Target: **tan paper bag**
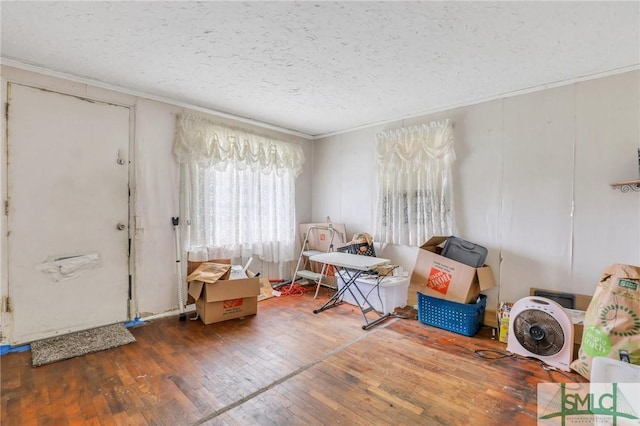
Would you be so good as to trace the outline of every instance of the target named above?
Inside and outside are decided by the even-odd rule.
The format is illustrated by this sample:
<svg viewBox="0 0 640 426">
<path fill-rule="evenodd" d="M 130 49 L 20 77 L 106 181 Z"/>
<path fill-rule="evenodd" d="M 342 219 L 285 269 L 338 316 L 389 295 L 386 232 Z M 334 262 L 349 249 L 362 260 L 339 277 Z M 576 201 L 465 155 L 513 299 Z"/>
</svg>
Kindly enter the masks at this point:
<svg viewBox="0 0 640 426">
<path fill-rule="evenodd" d="M 231 268 L 231 265 L 204 262 L 194 271 L 187 277 L 187 282 L 196 281 L 200 281 L 210 283 L 214 283 L 219 280 L 224 278 L 229 272 Z"/>
<path fill-rule="evenodd" d="M 577 359 L 571 364 L 571 368 L 586 378 L 590 378 L 592 358 L 597 357 L 607 357 L 640 365 L 640 267 L 631 265 L 615 264 L 606 269 L 603 274 L 585 314 L 584 329 L 581 345 Z"/>
</svg>

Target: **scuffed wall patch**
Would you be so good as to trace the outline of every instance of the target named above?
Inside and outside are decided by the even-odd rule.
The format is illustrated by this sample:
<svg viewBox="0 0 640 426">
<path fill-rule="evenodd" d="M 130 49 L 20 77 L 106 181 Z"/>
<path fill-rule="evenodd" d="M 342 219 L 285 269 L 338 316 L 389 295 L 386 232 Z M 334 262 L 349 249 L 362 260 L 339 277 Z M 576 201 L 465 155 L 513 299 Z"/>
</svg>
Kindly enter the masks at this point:
<svg viewBox="0 0 640 426">
<path fill-rule="evenodd" d="M 101 261 L 99 253 L 89 253 L 84 255 L 64 256 L 52 256 L 43 263 L 36 266 L 36 269 L 48 275 L 53 282 L 58 282 L 74 278 L 88 271 L 101 266 Z"/>
</svg>

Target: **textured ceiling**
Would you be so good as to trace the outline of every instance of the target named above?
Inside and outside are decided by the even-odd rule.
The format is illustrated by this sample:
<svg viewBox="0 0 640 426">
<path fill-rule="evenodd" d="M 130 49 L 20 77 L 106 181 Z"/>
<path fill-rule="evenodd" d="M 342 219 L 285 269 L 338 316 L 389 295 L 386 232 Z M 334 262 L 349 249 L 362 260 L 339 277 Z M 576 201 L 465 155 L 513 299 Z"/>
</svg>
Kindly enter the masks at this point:
<svg viewBox="0 0 640 426">
<path fill-rule="evenodd" d="M 1 55 L 5 62 L 31 65 L 251 119 L 312 136 L 324 135 L 477 101 L 568 80 L 637 66 L 640 62 L 640 2 L 243 2 L 1 2 Z"/>
</svg>

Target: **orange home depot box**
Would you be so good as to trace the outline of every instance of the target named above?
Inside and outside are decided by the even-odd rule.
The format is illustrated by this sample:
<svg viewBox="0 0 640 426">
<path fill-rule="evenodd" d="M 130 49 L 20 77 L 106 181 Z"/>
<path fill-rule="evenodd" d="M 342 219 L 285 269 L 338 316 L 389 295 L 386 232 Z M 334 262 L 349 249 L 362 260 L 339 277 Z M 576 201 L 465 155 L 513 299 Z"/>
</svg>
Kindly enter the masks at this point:
<svg viewBox="0 0 640 426">
<path fill-rule="evenodd" d="M 205 263 L 199 267 L 205 269 L 206 274 L 201 274 L 199 279 L 189 280 L 188 295 L 195 300 L 196 310 L 201 320 L 206 324 L 257 314 L 257 299 L 260 292 L 260 278 L 252 278 L 228 280 L 223 279 L 231 265 L 218 265 Z M 191 274 L 190 278 L 198 277 L 197 270 Z M 219 272 L 212 272 L 215 268 Z"/>
<path fill-rule="evenodd" d="M 481 291 L 486 290 L 495 286 L 495 281 L 490 266 L 475 268 L 444 257 L 440 255 L 441 247 L 449 237 L 443 236 L 437 236 L 430 239 L 419 248 L 410 283 L 412 293 L 409 304 L 415 297 L 415 292 L 419 292 L 432 297 L 444 299 L 461 303 L 471 303 L 476 300 Z"/>
</svg>

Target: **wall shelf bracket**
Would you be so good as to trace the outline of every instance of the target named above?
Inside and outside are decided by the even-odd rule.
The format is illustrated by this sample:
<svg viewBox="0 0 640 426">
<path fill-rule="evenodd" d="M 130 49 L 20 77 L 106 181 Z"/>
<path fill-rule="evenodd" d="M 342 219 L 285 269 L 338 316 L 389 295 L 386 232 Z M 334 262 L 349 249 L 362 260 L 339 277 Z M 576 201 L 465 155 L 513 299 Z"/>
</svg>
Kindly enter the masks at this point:
<svg viewBox="0 0 640 426">
<path fill-rule="evenodd" d="M 640 192 L 640 179 L 636 180 L 624 181 L 610 183 L 610 186 L 614 189 L 618 189 L 622 192 L 625 193 L 633 191 L 636 192 Z"/>
</svg>

